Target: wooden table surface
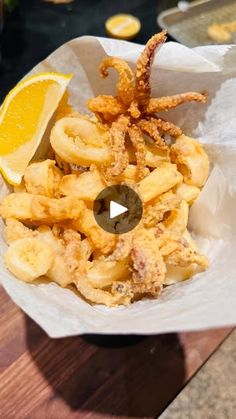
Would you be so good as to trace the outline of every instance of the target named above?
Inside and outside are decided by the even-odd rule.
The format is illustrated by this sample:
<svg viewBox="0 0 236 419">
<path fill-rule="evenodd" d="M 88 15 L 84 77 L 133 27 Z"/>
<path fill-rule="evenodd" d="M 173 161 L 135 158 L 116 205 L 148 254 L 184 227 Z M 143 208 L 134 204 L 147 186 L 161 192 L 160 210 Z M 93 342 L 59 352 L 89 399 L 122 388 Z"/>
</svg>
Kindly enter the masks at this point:
<svg viewBox="0 0 236 419">
<path fill-rule="evenodd" d="M 0 419 L 25 419 L 96 418 L 152 418 L 157 417 L 232 330 L 233 329 L 220 329 L 201 332 L 159 335 L 147 337 L 95 336 L 84 336 L 53 340 L 47 337 L 40 327 L 27 316 L 9 299 L 4 290 L 0 288 Z"/>
</svg>

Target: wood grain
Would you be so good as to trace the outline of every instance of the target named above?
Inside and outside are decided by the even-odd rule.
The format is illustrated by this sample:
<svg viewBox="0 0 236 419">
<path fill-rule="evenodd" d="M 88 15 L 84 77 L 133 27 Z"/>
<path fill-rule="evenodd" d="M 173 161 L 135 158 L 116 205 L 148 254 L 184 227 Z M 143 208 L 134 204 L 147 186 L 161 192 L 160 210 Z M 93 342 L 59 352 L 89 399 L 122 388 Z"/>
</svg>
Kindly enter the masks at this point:
<svg viewBox="0 0 236 419">
<path fill-rule="evenodd" d="M 0 418 L 18 419 L 103 418 L 152 418 L 158 415 L 177 394 L 191 377 L 229 333 L 232 329 L 222 329 L 193 333 L 159 335 L 148 337 L 131 337 L 85 336 L 52 340 L 36 324 L 11 302 L 5 292 L 1 288 L 0 296 Z"/>
</svg>

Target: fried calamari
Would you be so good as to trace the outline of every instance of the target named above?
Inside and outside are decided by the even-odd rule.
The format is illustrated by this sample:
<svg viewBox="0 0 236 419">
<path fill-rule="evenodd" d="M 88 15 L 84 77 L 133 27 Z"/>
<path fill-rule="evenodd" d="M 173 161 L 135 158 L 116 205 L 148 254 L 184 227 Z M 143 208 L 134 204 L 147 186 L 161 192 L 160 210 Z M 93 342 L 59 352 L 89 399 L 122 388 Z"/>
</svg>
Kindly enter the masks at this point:
<svg viewBox="0 0 236 419">
<path fill-rule="evenodd" d="M 181 128 L 154 115 L 158 112 L 163 112 L 182 104 L 192 101 L 206 103 L 206 95 L 201 93 L 193 92 L 182 93 L 176 95 L 157 98 L 151 98 L 151 89 L 150 78 L 152 65 L 156 51 L 166 40 L 166 31 L 162 31 L 151 38 L 147 43 L 143 51 L 137 61 L 135 74 L 126 62 L 116 57 L 108 57 L 103 60 L 100 66 L 100 73 L 102 77 L 108 77 L 108 68 L 111 67 L 118 71 L 119 75 L 115 96 L 100 95 L 95 98 L 90 99 L 87 104 L 88 108 L 97 116 L 99 120 L 110 127 L 110 145 L 113 157 L 116 160 L 112 164 L 111 170 L 107 170 L 110 176 L 117 176 L 122 172 L 129 163 L 126 153 L 125 137 L 130 139 L 135 150 L 136 161 L 138 169 L 138 177 L 141 178 L 144 174 L 145 139 L 141 140 L 142 133 L 148 136 L 154 141 L 156 146 L 164 150 L 168 148 L 165 141 L 165 135 L 175 138 L 182 134 Z M 127 122 L 126 124 L 122 123 L 124 117 Z M 114 140 L 114 131 L 117 138 L 117 141 Z"/>
<path fill-rule="evenodd" d="M 115 95 L 100 95 L 88 101 L 88 108 L 96 115 L 92 117 L 79 114 L 68 103 L 68 93 L 64 95 L 58 107 L 55 122 L 50 135 L 51 148 L 44 161 L 30 164 L 26 170 L 21 184 L 1 202 L 0 213 L 5 222 L 4 237 L 9 246 L 5 259 L 8 269 L 17 277 L 27 282 L 32 282 L 43 276 L 63 287 L 75 287 L 83 298 L 93 304 L 103 304 L 107 306 L 127 305 L 142 298 L 158 298 L 165 285 L 184 280 L 208 267 L 207 258 L 199 252 L 187 229 L 189 207 L 198 196 L 208 176 L 209 162 L 203 147 L 195 140 L 184 135 L 181 128 L 157 114 L 191 101 L 205 103 L 207 96 L 203 93 L 190 92 L 156 98 L 151 97 L 151 70 L 156 50 L 166 41 L 166 31 L 162 32 L 151 37 L 138 59 L 135 72 L 122 58 L 106 57 L 100 64 L 100 76 L 106 78 L 113 69 L 118 73 Z M 129 186 L 138 194 L 143 204 L 143 215 L 138 225 L 130 232 L 118 235 L 107 232 L 97 224 L 93 211 L 93 203 L 101 191 L 108 186 L 122 184 Z"/>
</svg>

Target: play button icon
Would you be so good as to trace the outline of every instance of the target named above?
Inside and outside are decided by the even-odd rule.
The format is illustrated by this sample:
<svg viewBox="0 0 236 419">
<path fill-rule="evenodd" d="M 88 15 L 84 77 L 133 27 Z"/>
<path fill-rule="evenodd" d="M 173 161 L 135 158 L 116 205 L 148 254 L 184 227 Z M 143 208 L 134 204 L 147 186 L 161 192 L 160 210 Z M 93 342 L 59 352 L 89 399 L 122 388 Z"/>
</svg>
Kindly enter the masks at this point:
<svg viewBox="0 0 236 419">
<path fill-rule="evenodd" d="M 96 221 L 99 225 L 101 227 L 106 231 L 113 234 L 123 234 L 128 232 L 137 226 L 141 219 L 143 210 L 142 207 L 142 202 L 138 194 L 131 188 L 125 185 L 112 185 L 102 190 L 94 202 L 93 210 Z"/>
<path fill-rule="evenodd" d="M 124 207 L 124 206 L 117 203 L 113 201 L 111 201 L 110 204 L 110 217 L 111 219 L 128 211 L 128 208 Z"/>
</svg>

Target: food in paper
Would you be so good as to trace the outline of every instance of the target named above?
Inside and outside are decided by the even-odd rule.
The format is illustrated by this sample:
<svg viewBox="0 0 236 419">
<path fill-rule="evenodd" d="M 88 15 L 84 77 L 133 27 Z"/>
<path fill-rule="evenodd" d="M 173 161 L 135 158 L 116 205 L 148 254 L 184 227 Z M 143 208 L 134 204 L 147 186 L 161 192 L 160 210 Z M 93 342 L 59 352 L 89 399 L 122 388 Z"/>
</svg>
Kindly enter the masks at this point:
<svg viewBox="0 0 236 419">
<path fill-rule="evenodd" d="M 209 26 L 207 30 L 207 33 L 210 39 L 216 42 L 224 44 L 233 40 L 232 34 L 236 32 L 236 22 L 234 19 L 234 21 L 222 23 L 220 24 L 218 23 L 214 23 Z"/>
<path fill-rule="evenodd" d="M 4 198 L 0 206 L 0 213 L 5 222 L 4 237 L 9 246 L 5 256 L 6 266 L 15 276 L 24 281 L 31 282 L 43 276 L 63 287 L 74 286 L 88 302 L 110 306 L 127 305 L 139 299 L 159 297 L 163 288 L 167 285 L 187 278 L 206 269 L 208 265 L 207 257 L 199 252 L 187 228 L 189 208 L 199 194 L 208 176 L 209 164 L 207 155 L 198 141 L 185 135 L 181 128 L 168 121 L 168 110 L 184 103 L 195 101 L 205 104 L 206 98 L 204 93 L 190 92 L 159 98 L 151 98 L 150 74 L 155 51 L 166 39 L 165 32 L 161 32 L 150 39 L 138 60 L 135 74 L 124 60 L 113 57 L 104 58 L 100 67 L 101 77 L 107 77 L 109 68 L 114 68 L 119 74 L 116 96 L 100 95 L 88 101 L 88 107 L 96 116 L 82 115 L 70 108 L 64 99 L 58 110 L 55 123 L 50 134 L 51 149 L 45 160 L 29 164 L 25 170 L 21 185 Z M 93 213 L 93 201 L 103 188 L 117 184 L 127 184 L 139 194 L 143 203 L 143 216 L 138 226 L 128 233 L 117 235 L 106 232 L 96 223 Z"/>
</svg>

